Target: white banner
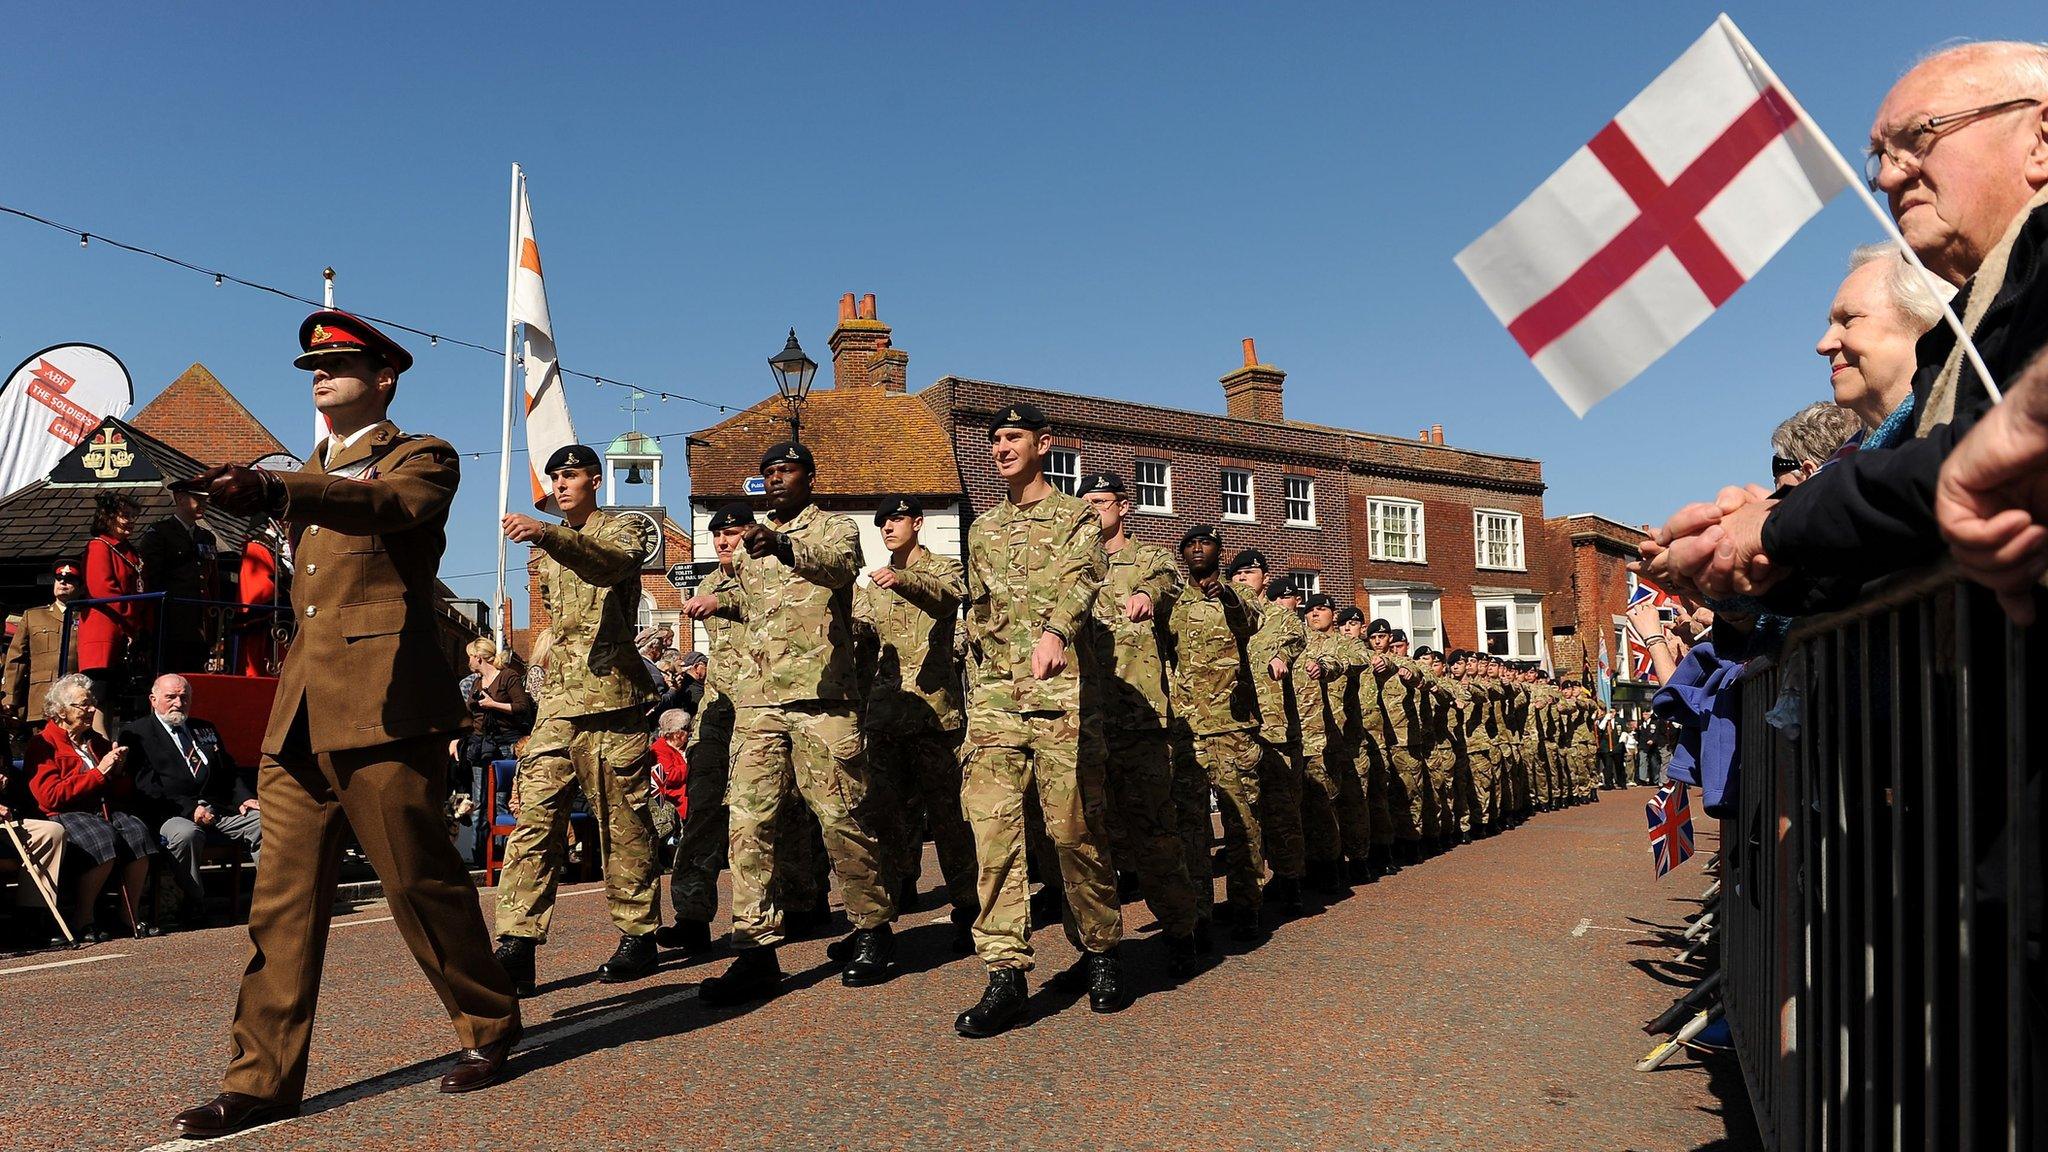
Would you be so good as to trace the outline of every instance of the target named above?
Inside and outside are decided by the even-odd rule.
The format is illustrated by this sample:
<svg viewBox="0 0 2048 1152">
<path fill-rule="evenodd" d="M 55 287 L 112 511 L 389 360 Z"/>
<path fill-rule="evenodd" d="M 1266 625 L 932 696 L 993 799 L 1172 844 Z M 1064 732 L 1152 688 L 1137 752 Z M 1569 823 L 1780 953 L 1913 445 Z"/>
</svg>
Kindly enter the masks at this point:
<svg viewBox="0 0 2048 1152">
<path fill-rule="evenodd" d="M 0 386 L 0 498 L 41 479 L 108 416 L 124 417 L 133 403 L 132 382 L 124 365 L 113 354 L 93 345 L 75 343 L 53 346 L 28 357 Z"/>
</svg>

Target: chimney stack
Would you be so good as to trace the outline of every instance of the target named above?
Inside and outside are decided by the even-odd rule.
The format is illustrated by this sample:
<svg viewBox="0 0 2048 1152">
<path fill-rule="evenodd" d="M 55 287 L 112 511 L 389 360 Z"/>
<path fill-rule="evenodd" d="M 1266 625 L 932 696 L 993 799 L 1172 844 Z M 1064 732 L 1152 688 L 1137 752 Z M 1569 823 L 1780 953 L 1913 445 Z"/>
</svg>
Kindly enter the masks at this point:
<svg viewBox="0 0 2048 1152">
<path fill-rule="evenodd" d="M 1444 445 L 1444 425 L 1440 423 L 1434 423 L 1430 430 L 1430 443 L 1437 445 Z"/>
<path fill-rule="evenodd" d="M 1242 342 L 1243 366 L 1221 377 L 1226 403 L 1227 414 L 1232 418 L 1277 423 L 1284 421 L 1283 398 L 1284 372 L 1269 364 L 1259 363 L 1254 340 L 1246 337 Z"/>
<path fill-rule="evenodd" d="M 1426 429 L 1418 431 L 1418 441 L 1425 444 L 1430 443 L 1430 432 Z"/>
<path fill-rule="evenodd" d="M 840 297 L 838 325 L 829 339 L 833 368 L 833 388 L 879 387 L 896 392 L 906 391 L 908 353 L 891 348 L 891 328 L 877 319 L 876 296 L 870 292 L 859 297 L 849 291 Z"/>
</svg>

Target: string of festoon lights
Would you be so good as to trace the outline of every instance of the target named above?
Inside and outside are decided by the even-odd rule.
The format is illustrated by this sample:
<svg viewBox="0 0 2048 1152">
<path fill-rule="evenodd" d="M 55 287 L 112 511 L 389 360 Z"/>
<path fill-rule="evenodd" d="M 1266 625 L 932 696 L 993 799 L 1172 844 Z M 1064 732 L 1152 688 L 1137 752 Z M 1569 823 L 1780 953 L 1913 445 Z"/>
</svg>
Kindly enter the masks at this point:
<svg viewBox="0 0 2048 1152">
<path fill-rule="evenodd" d="M 77 228 L 1 203 L 0 212 L 75 237 L 83 250 L 95 242 L 212 278 L 215 286 L 234 284 L 319 309 L 326 304 L 275 286 L 209 267 L 143 246 L 123 242 L 94 231 Z M 611 386 L 637 393 L 638 397 L 696 404 L 722 414 L 741 411 L 741 407 L 710 401 L 703 398 L 558 366 L 561 375 L 586 379 L 599 388 Z M 373 324 L 427 338 L 430 348 L 445 343 L 482 352 L 503 360 L 504 349 L 488 346 L 382 316 L 354 313 Z M 640 434 L 656 441 L 688 436 L 687 431 L 659 434 Z M 498 456 L 498 450 L 461 453 L 473 459 Z"/>
</svg>

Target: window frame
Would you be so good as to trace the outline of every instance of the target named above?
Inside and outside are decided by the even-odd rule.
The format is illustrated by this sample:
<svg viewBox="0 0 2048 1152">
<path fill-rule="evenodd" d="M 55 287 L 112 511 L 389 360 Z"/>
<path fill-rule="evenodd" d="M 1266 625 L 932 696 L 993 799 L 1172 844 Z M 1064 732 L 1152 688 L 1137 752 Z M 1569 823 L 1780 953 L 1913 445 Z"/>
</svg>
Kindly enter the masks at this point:
<svg viewBox="0 0 2048 1152">
<path fill-rule="evenodd" d="M 1045 475 L 1049 483 L 1055 488 L 1068 495 L 1074 495 L 1082 472 L 1082 461 L 1080 448 L 1054 446 L 1049 452 L 1046 461 Z M 1054 471 L 1054 461 L 1063 453 L 1073 458 L 1073 470 L 1071 475 Z"/>
<path fill-rule="evenodd" d="M 1256 509 L 1256 477 L 1253 469 L 1223 466 L 1219 471 L 1219 501 L 1220 519 L 1227 522 L 1242 523 L 1253 523 L 1257 522 Z M 1244 491 L 1240 493 L 1233 492 L 1225 486 L 1228 478 L 1233 476 L 1242 476 L 1245 481 Z M 1229 511 L 1229 498 L 1239 495 L 1244 498 L 1246 511 L 1240 514 Z"/>
<path fill-rule="evenodd" d="M 1479 651 L 1510 660 L 1527 661 L 1533 660 L 1547 665 L 1549 660 L 1545 638 L 1543 599 L 1542 595 L 1510 593 L 1475 597 L 1475 634 Z M 1487 645 L 1486 611 L 1490 606 L 1504 609 L 1507 652 L 1493 652 Z M 1515 640 L 1523 630 L 1518 625 L 1519 608 L 1534 609 L 1533 651 L 1521 651 Z"/>
<path fill-rule="evenodd" d="M 1134 459 L 1132 500 L 1134 511 L 1158 515 L 1171 515 L 1173 511 L 1172 488 L 1173 468 L 1172 461 L 1155 457 L 1138 456 Z M 1157 486 L 1163 491 L 1165 498 L 1162 504 L 1148 504 L 1143 501 L 1142 494 L 1147 486 L 1142 477 L 1143 469 L 1149 466 L 1155 466 L 1161 469 L 1161 481 Z"/>
<path fill-rule="evenodd" d="M 1474 539 L 1474 567 L 1481 570 L 1527 572 L 1524 521 L 1521 513 L 1505 509 L 1475 507 L 1473 523 Z M 1513 529 L 1512 547 L 1513 551 L 1512 563 L 1503 565 L 1488 562 L 1487 550 L 1483 527 L 1487 517 L 1498 517 L 1510 522 Z"/>
<path fill-rule="evenodd" d="M 1284 473 L 1283 478 L 1283 522 L 1285 526 L 1301 528 L 1318 528 L 1315 485 L 1315 476 L 1296 473 Z M 1299 502 L 1307 505 L 1307 517 L 1301 520 L 1293 516 L 1293 505 Z M 1298 502 L 1293 493 L 1293 486 L 1298 483 L 1304 485 L 1306 494 Z"/>
<path fill-rule="evenodd" d="M 1287 574 L 1304 596 L 1320 593 L 1320 570 L 1295 569 L 1290 570 Z"/>
<path fill-rule="evenodd" d="M 1426 646 L 1439 650 L 1444 648 L 1443 637 L 1442 590 L 1409 588 L 1405 589 L 1377 589 L 1368 591 L 1369 618 L 1384 618 L 1408 635 L 1412 649 Z M 1421 637 L 1415 622 L 1418 609 L 1425 609 L 1432 620 L 1431 637 L 1427 639 Z"/>
<path fill-rule="evenodd" d="M 1425 509 L 1422 501 L 1390 496 L 1367 496 L 1368 558 L 1375 562 L 1410 564 L 1428 564 L 1424 525 Z M 1379 510 L 1388 507 L 1406 508 L 1412 512 L 1412 529 L 1408 535 L 1413 556 L 1408 558 L 1391 557 L 1383 553 L 1380 538 L 1381 527 L 1376 522 Z"/>
</svg>

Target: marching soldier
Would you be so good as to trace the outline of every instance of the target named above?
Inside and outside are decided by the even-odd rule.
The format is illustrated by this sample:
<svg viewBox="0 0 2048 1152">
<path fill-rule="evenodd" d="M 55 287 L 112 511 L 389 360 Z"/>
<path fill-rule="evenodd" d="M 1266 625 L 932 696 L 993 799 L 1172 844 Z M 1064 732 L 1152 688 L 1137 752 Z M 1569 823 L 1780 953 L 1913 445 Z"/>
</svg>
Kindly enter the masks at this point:
<svg viewBox="0 0 2048 1152">
<path fill-rule="evenodd" d="M 759 699 L 739 701 L 728 795 L 736 959 L 726 972 L 700 985 L 699 998 L 711 1006 L 727 1006 L 775 995 L 783 977 L 774 949 L 784 939 L 782 910 L 771 897 L 781 811 L 799 798 L 817 815 L 854 931 L 841 983 L 855 988 L 885 981 L 894 967 L 894 900 L 883 875 L 882 849 L 860 819 L 868 789 L 868 768 L 858 718 L 858 683 L 852 637 L 852 589 L 862 561 L 858 529 L 848 517 L 822 512 L 811 499 L 816 465 L 808 447 L 786 442 L 764 453 L 761 465 L 770 510 L 767 523 L 746 526 L 734 582 L 719 593 L 700 592 L 683 606 L 693 620 L 719 614 L 743 624 Z"/>
<path fill-rule="evenodd" d="M 1163 610 L 1170 610 L 1180 582 L 1172 554 L 1162 547 L 1132 540 L 1125 526 L 1132 507 L 1121 478 L 1110 472 L 1083 477 L 1077 491 L 1098 517 L 1108 562 L 1106 579 L 1092 608 L 1092 646 L 1103 675 L 1082 680 L 1083 707 L 1104 716 L 1108 748 L 1109 824 L 1113 857 L 1121 867 L 1137 874 L 1145 899 L 1167 935 L 1171 967 L 1175 976 L 1192 976 L 1199 964 L 1194 936 L 1197 903 L 1176 819 L 1167 726 L 1171 718 L 1162 645 Z"/>
<path fill-rule="evenodd" d="M 1433 649 L 1425 648 L 1411 655 L 1405 634 L 1397 628 L 1394 645 L 1397 654 L 1412 660 L 1421 675 L 1416 697 L 1418 722 L 1424 735 L 1424 750 L 1419 754 L 1424 760 L 1429 799 L 1428 812 L 1428 838 L 1440 852 L 1449 850 L 1458 841 L 1458 778 L 1462 756 L 1462 741 L 1455 739 L 1458 727 L 1454 718 L 1456 700 L 1441 672 L 1442 666 Z"/>
<path fill-rule="evenodd" d="M 1260 614 L 1260 627 L 1247 652 L 1255 671 L 1261 724 L 1258 737 L 1267 757 L 1259 770 L 1260 817 L 1264 848 L 1274 874 L 1266 896 L 1283 913 L 1291 915 L 1302 912 L 1301 881 L 1306 871 L 1306 854 L 1301 821 L 1301 735 L 1292 682 L 1293 666 L 1306 643 L 1305 629 L 1292 609 L 1274 602 L 1269 584 L 1291 589 L 1291 583 L 1270 580 L 1270 563 L 1259 549 L 1245 549 L 1232 558 L 1225 576 L 1248 591 L 1248 600 Z"/>
<path fill-rule="evenodd" d="M 1567 686 L 1570 746 L 1568 754 L 1572 762 L 1579 803 L 1597 802 L 1599 781 L 1597 768 L 1598 736 L 1595 723 L 1599 711 L 1583 681 L 1570 681 Z"/>
<path fill-rule="evenodd" d="M 651 813 L 651 743 L 645 714 L 658 692 L 633 643 L 642 595 L 640 569 L 661 543 L 644 521 L 599 510 L 600 460 L 589 446 L 570 445 L 553 452 L 545 467 L 563 523 L 545 524 L 524 514 L 507 514 L 502 525 L 506 539 L 537 548 L 540 595 L 551 623 L 536 648 L 545 649 L 535 726 L 525 745 L 515 783 L 518 821 L 507 839 L 505 864 L 497 892 L 498 957 L 522 997 L 535 992 L 535 949 L 548 939 L 575 786 L 595 814 L 610 916 L 622 935 L 616 950 L 596 971 L 600 982 L 617 983 L 645 978 L 656 966 L 656 842 Z"/>
<path fill-rule="evenodd" d="M 232 1027 L 232 1055 L 220 1095 L 174 1120 L 184 1137 L 212 1138 L 298 1114 L 346 821 L 381 879 L 397 928 L 453 1020 L 464 1050 L 439 1085 L 443 1092 L 466 1092 L 495 1083 L 521 1033 L 518 1002 L 506 973 L 493 957 L 474 886 L 446 831 L 446 742 L 465 720 L 456 677 L 438 642 L 435 580 L 459 473 L 456 450 L 436 437 L 402 434 L 384 415 L 411 356 L 377 329 L 351 315 L 318 311 L 301 323 L 299 368 L 313 370 L 313 399 L 332 429 L 302 471 L 285 473 L 222 464 L 187 483 L 232 516 L 280 516 L 300 532 L 292 603 L 300 629 L 279 677 L 257 781 L 267 840 L 249 917 L 250 947 Z"/>
<path fill-rule="evenodd" d="M 972 950 L 970 929 L 978 911 L 975 843 L 962 815 L 959 753 L 964 723 L 962 687 L 953 656 L 954 636 L 966 586 L 960 561 L 938 555 L 919 543 L 924 511 L 917 497 L 885 497 L 874 517 L 892 557 L 855 592 L 854 615 L 857 630 L 873 650 L 862 662 L 871 675 L 863 721 L 875 787 L 870 796 L 895 808 L 884 823 L 899 834 L 882 847 L 899 855 L 886 871 L 913 895 L 921 867 L 922 827 L 929 826 L 952 907 L 956 952 Z"/>
<path fill-rule="evenodd" d="M 758 665 L 744 652 L 745 632 L 726 618 L 715 614 L 702 619 L 707 645 L 707 677 L 686 755 L 689 770 L 684 784 L 689 809 L 677 838 L 669 892 L 677 923 L 656 932 L 659 946 L 695 955 L 711 948 L 710 924 L 717 912 L 719 875 L 726 867 L 729 842 L 729 811 L 726 801 L 733 733 L 738 702 L 760 699 Z M 779 828 L 773 885 L 776 905 L 785 909 L 785 932 L 826 923 L 827 864 L 815 819 L 804 805 L 788 804 Z M 737 595 L 737 557 L 745 531 L 756 521 L 748 505 L 736 503 L 720 508 L 709 520 L 708 529 L 719 566 L 697 591 L 714 597 Z"/>
<path fill-rule="evenodd" d="M 1335 616 L 1331 598 L 1318 594 L 1305 597 L 1276 594 L 1276 601 L 1293 609 L 1296 604 L 1306 604 L 1304 649 L 1291 678 L 1300 732 L 1299 755 L 1303 784 L 1301 816 L 1308 883 L 1327 896 L 1340 896 L 1349 892 L 1337 813 L 1340 792 L 1327 755 L 1332 745 L 1332 692 L 1342 692 L 1344 663 L 1329 642 L 1340 638 L 1328 630 L 1328 621 Z M 1316 628 L 1315 619 L 1322 619 L 1324 627 Z M 1299 592 L 1290 585 L 1283 592 Z"/>
<path fill-rule="evenodd" d="M 1478 656 L 1460 649 L 1451 655 L 1450 672 L 1462 688 L 1460 721 L 1463 727 L 1472 790 L 1470 816 L 1470 832 L 1476 839 L 1494 835 L 1500 828 L 1499 779 L 1492 724 L 1494 697 L 1491 683 L 1485 678 Z"/>
<path fill-rule="evenodd" d="M 1043 472 L 1051 447 L 1050 422 L 1036 406 L 1019 403 L 1000 412 L 988 427 L 992 459 L 1008 491 L 1006 500 L 975 520 L 968 537 L 966 626 L 968 705 L 962 805 L 976 840 L 980 910 L 972 935 L 990 978 L 982 999 L 955 1020 L 958 1033 L 977 1038 L 998 1034 L 1021 1020 L 1026 1004 L 1025 972 L 1031 967 L 1024 806 L 1034 784 L 1047 833 L 1054 844 L 1065 894 L 1068 937 L 1084 954 L 1091 1010 L 1117 1012 L 1131 1001 L 1116 952 L 1123 930 L 1107 843 L 1105 751 L 1099 719 L 1083 709 L 1082 680 L 1094 658 L 1086 625 L 1107 568 L 1097 518 L 1085 503 L 1052 487 Z"/>
<path fill-rule="evenodd" d="M 1421 686 L 1419 673 L 1412 662 L 1392 651 L 1397 630 L 1385 619 L 1373 619 L 1367 630 L 1368 644 L 1376 657 L 1371 665 L 1379 690 L 1380 715 L 1378 737 L 1388 765 L 1388 800 L 1395 842 L 1394 862 L 1397 866 L 1419 863 L 1429 807 L 1426 768 L 1418 752 L 1423 738 L 1416 713 Z"/>
<path fill-rule="evenodd" d="M 1338 664 L 1338 680 L 1327 685 L 1330 730 L 1325 758 L 1336 791 L 1335 810 L 1342 849 L 1347 861 L 1347 882 L 1352 884 L 1371 883 L 1377 878 L 1372 849 L 1372 817 L 1368 793 L 1371 755 L 1365 745 L 1365 717 L 1369 710 L 1377 710 L 1376 683 L 1368 674 L 1369 654 L 1358 634 L 1364 625 L 1361 611 L 1353 606 L 1338 612 L 1326 596 L 1322 607 L 1312 598 L 1305 624 L 1323 633 L 1323 657 Z"/>
<path fill-rule="evenodd" d="M 1221 542 L 1211 527 L 1190 528 L 1179 544 L 1187 579 L 1171 610 L 1167 628 L 1176 701 L 1183 706 L 1195 757 L 1206 771 L 1220 802 L 1227 867 L 1225 891 L 1234 924 L 1231 937 L 1241 942 L 1256 942 L 1264 938 L 1261 911 L 1265 859 L 1260 813 L 1260 772 L 1265 753 L 1258 740 L 1259 717 L 1255 679 L 1249 647 L 1259 630 L 1259 610 L 1239 587 L 1220 578 Z M 1208 817 L 1205 804 L 1203 838 L 1206 845 Z"/>
</svg>

